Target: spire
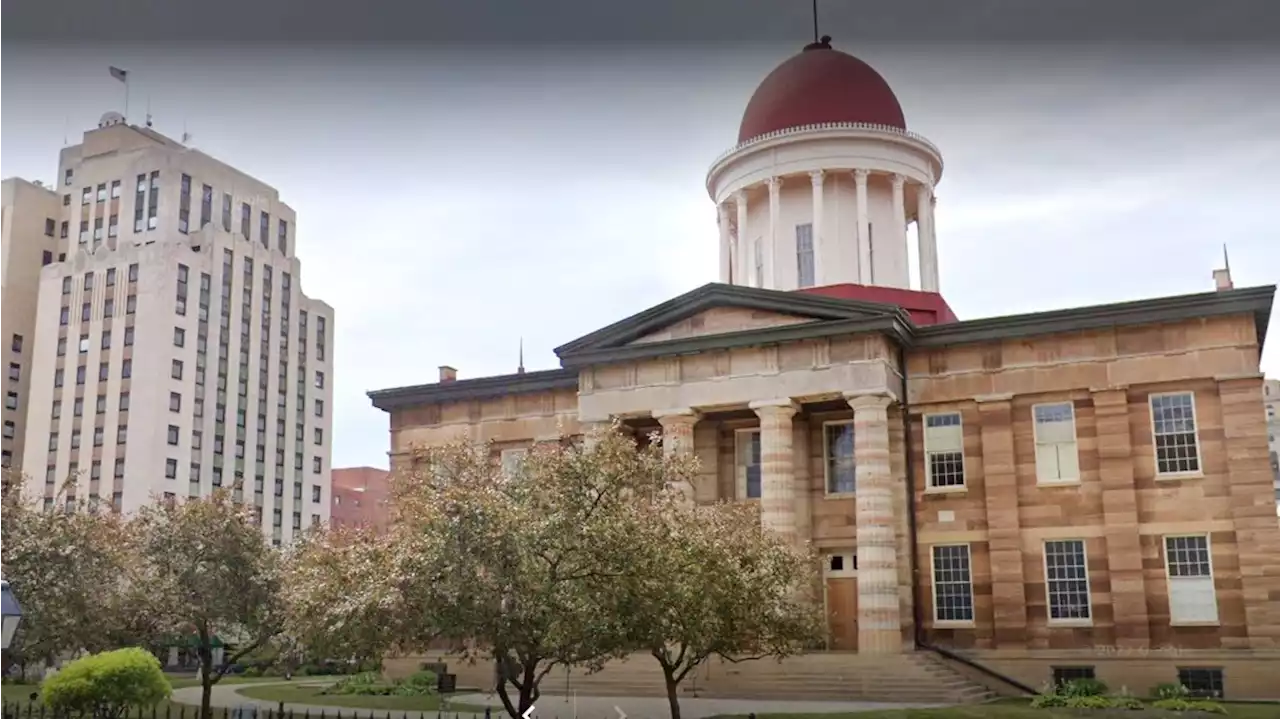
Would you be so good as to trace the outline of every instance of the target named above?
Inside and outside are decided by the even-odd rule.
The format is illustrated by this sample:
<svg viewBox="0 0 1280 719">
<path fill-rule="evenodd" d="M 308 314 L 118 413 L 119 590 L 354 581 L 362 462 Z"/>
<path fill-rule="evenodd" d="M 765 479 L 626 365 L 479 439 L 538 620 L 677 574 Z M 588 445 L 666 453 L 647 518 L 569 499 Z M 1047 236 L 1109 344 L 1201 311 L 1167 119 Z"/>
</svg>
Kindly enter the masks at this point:
<svg viewBox="0 0 1280 719">
<path fill-rule="evenodd" d="M 825 49 L 830 49 L 831 37 L 826 35 L 820 36 L 819 31 L 818 0 L 812 0 L 812 7 L 813 37 L 813 42 L 805 46 L 804 50 Z"/>
<path fill-rule="evenodd" d="M 1233 289 L 1234 285 L 1231 277 L 1228 254 L 1226 245 L 1224 242 L 1223 249 L 1224 268 L 1213 271 L 1213 276 L 1215 283 L 1215 289 L 1218 291 L 1224 291 Z"/>
<path fill-rule="evenodd" d="M 525 369 L 523 359 L 523 338 L 521 337 L 519 341 L 519 346 L 518 363 L 517 374 L 525 374 Z"/>
</svg>

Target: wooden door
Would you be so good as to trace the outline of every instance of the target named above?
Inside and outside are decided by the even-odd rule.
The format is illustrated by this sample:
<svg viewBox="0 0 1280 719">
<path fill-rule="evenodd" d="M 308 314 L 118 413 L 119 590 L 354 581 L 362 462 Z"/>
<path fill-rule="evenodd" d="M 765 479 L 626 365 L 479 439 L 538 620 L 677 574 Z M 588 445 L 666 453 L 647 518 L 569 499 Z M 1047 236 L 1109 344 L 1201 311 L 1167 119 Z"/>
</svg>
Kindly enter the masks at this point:
<svg viewBox="0 0 1280 719">
<path fill-rule="evenodd" d="M 826 591 L 828 620 L 831 650 L 856 650 L 858 646 L 857 611 L 857 578 L 842 577 L 840 578 L 828 578 Z"/>
</svg>

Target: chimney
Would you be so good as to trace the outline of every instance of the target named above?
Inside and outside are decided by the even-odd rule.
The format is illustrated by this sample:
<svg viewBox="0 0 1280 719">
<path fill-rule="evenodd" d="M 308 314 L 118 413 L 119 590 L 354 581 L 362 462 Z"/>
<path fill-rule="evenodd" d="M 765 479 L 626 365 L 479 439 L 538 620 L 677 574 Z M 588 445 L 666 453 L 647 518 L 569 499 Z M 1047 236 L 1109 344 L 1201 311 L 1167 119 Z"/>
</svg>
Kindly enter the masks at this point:
<svg viewBox="0 0 1280 719">
<path fill-rule="evenodd" d="M 447 383 L 456 381 L 457 377 L 457 370 L 451 366 L 443 365 L 439 367 L 439 383 Z"/>
<path fill-rule="evenodd" d="M 1223 251 L 1224 255 L 1224 267 L 1221 269 L 1214 270 L 1213 275 L 1216 291 L 1225 291 L 1234 289 L 1232 281 L 1226 247 L 1224 243 Z"/>
</svg>

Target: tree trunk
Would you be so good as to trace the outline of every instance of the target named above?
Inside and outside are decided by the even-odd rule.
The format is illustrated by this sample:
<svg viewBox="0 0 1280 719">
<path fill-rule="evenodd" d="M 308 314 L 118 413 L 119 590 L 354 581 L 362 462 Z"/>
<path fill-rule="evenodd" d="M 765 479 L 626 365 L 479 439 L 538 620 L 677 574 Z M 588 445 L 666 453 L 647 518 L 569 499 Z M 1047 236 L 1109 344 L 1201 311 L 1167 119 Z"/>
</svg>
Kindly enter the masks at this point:
<svg viewBox="0 0 1280 719">
<path fill-rule="evenodd" d="M 213 670 L 212 651 L 210 639 L 202 633 L 198 651 L 201 670 L 201 704 L 200 715 L 201 719 L 212 719 L 211 702 L 211 695 L 213 684 Z"/>
<path fill-rule="evenodd" d="M 664 665 L 662 666 L 667 695 L 671 719 L 681 719 L 681 714 L 678 695 L 679 680 L 675 678 L 673 670 Z"/>
</svg>

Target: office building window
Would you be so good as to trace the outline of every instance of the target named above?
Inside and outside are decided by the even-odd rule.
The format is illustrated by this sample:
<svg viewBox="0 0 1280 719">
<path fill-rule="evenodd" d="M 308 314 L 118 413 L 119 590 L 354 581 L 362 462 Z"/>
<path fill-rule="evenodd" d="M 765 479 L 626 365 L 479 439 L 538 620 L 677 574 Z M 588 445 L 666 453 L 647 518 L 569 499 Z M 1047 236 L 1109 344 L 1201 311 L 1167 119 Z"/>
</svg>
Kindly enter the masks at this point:
<svg viewBox="0 0 1280 719">
<path fill-rule="evenodd" d="M 931 414 L 925 415 L 925 461 L 928 480 L 926 489 L 940 489 L 963 488 L 965 484 L 963 446 L 963 427 L 960 413 Z"/>
<path fill-rule="evenodd" d="M 1157 476 L 1195 475 L 1200 472 L 1199 448 L 1194 398 L 1191 392 L 1153 394 L 1149 398 L 1153 430 Z"/>
<path fill-rule="evenodd" d="M 166 459 L 165 473 L 165 477 L 169 479 L 175 479 L 177 475 L 177 460 L 172 458 Z"/>
<path fill-rule="evenodd" d="M 935 545 L 932 550 L 935 622 L 973 622 L 974 612 L 972 578 L 970 566 L 970 547 L 966 544 L 956 545 Z"/>
<path fill-rule="evenodd" d="M 1086 551 L 1084 540 L 1053 540 L 1044 542 L 1044 552 L 1049 618 L 1050 623 L 1063 622 L 1071 623 L 1088 622 L 1091 618 L 1091 603 Z"/>
<path fill-rule="evenodd" d="M 855 430 L 852 420 L 824 423 L 824 463 L 826 474 L 827 494 L 847 494 L 856 492 L 856 460 L 854 452 L 854 442 Z"/>
</svg>

